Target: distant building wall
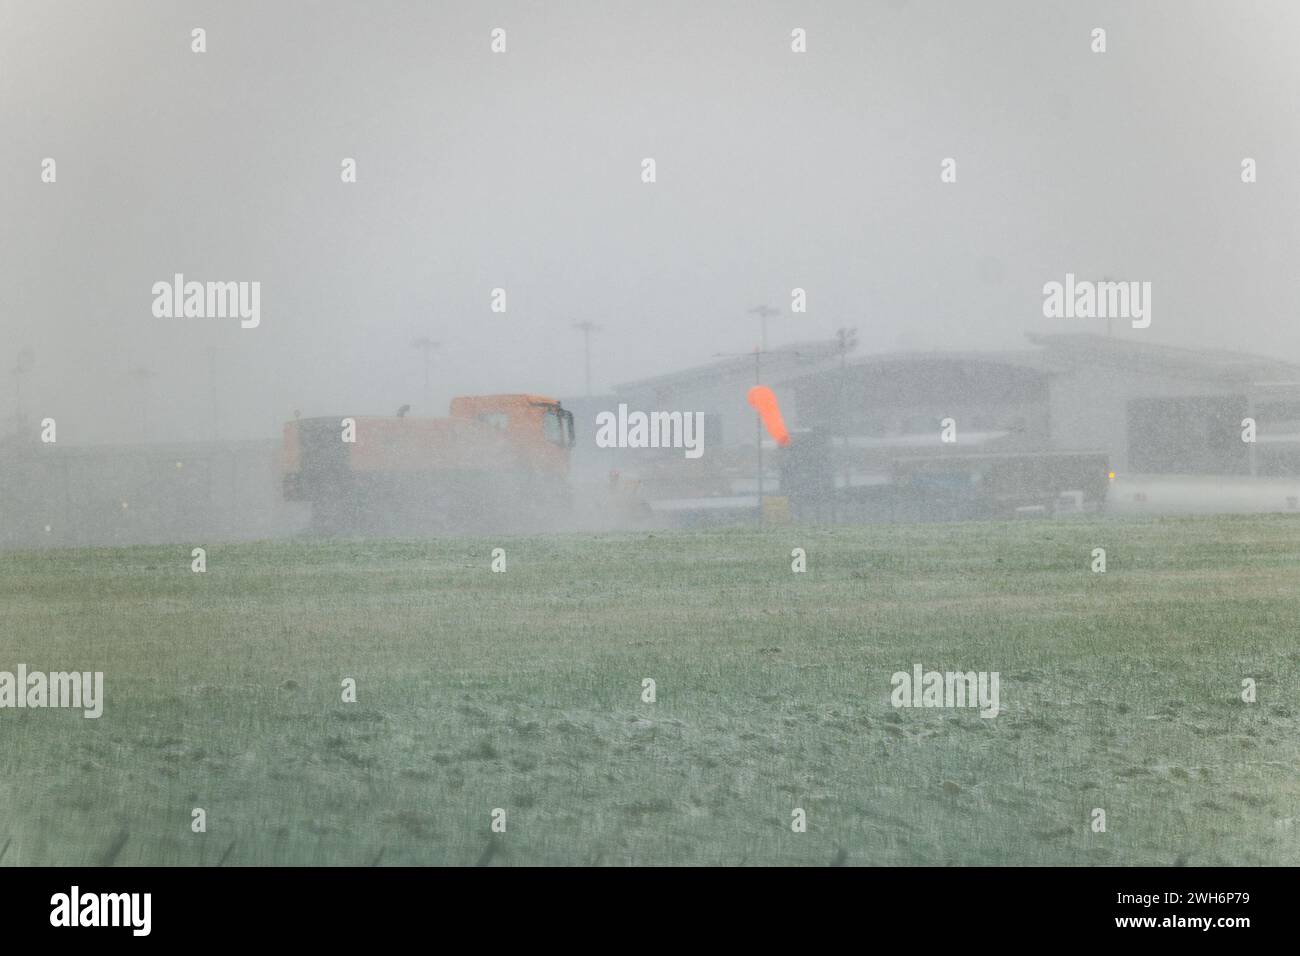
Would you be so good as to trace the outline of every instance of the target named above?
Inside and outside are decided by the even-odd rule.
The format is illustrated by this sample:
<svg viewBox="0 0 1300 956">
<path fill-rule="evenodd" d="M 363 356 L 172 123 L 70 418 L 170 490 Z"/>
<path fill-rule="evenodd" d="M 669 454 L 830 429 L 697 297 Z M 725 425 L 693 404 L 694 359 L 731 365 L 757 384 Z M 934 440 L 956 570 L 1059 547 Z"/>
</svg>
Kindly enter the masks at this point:
<svg viewBox="0 0 1300 956">
<path fill-rule="evenodd" d="M 1127 417 L 1126 404 L 1129 396 L 1122 387 L 1117 386 L 1115 374 L 1092 368 L 1080 368 L 1053 375 L 1049 385 L 1048 417 L 1051 447 L 1055 449 L 1092 449 L 1107 452 L 1110 468 L 1120 471 L 1127 471 Z"/>
<path fill-rule="evenodd" d="M 797 384 L 797 403 L 802 412 L 800 425 L 871 438 L 932 434 L 938 445 L 942 419 L 953 418 L 959 438 L 963 434 L 1005 432 L 1014 443 L 1046 445 L 1049 430 L 1047 378 L 1043 372 L 990 359 L 948 359 L 937 355 L 883 362 L 855 363 L 842 370 L 832 368 L 804 378 Z"/>
<path fill-rule="evenodd" d="M 1094 448 L 1108 452 L 1111 468 L 1121 473 L 1236 474 L 1248 469 L 1247 450 L 1239 437 L 1240 421 L 1246 407 L 1245 389 L 1239 385 L 1190 376 L 1151 374 L 1136 375 L 1104 367 L 1077 368 L 1053 375 L 1050 388 L 1051 443 L 1057 448 Z"/>
</svg>

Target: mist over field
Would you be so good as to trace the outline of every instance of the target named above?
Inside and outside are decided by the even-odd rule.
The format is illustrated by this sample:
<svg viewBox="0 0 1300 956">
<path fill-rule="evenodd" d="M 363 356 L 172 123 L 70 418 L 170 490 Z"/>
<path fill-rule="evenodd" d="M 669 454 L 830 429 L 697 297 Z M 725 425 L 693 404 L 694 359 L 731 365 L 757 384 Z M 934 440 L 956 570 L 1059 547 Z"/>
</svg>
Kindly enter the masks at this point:
<svg viewBox="0 0 1300 956">
<path fill-rule="evenodd" d="M 23 384 L 28 417 L 55 416 L 68 443 L 274 438 L 291 414 L 390 414 L 404 403 L 433 416 L 455 395 L 523 391 L 574 398 L 584 392 L 582 337 L 570 325 L 591 320 L 595 391 L 753 348 L 760 336 L 750 308 L 765 303 L 786 313 L 769 324 L 770 345 L 831 337 L 839 325 L 858 326 L 861 350 L 1022 347 L 1025 332 L 1106 332 L 1103 321 L 1045 319 L 1041 286 L 1065 275 L 1153 281 L 1154 320 L 1142 341 L 1262 353 L 1300 362 L 1293 263 L 1300 254 L 1297 179 L 1287 172 L 1300 148 L 1293 107 L 1300 90 L 1292 49 L 1300 14 L 1290 3 L 1006 3 L 658 3 L 384 3 L 366 7 L 295 2 L 44 4 L 0 2 L 0 260 L 0 323 L 6 351 L 0 400 L 11 401 L 18 352 L 34 356 Z M 260 280 L 263 318 L 255 330 L 221 319 L 154 319 L 151 285 L 179 273 L 196 280 Z M 426 403 L 422 359 L 412 340 L 440 341 Z M 1245 187 L 1238 176 L 1243 156 L 1259 161 L 1259 182 Z M 808 290 L 808 312 L 788 314 L 793 287 Z M 956 158 L 958 182 L 940 184 L 940 161 Z M 58 161 L 57 185 L 40 182 L 42 158 Z M 509 292 L 508 313 L 489 311 L 493 288 Z M 339 182 L 343 157 L 357 160 L 357 183 Z M 657 159 L 658 182 L 640 182 L 642 158 Z M 507 29 L 507 53 L 491 54 L 492 28 Z M 1108 29 L 1107 52 L 1090 51 L 1092 28 Z M 807 30 L 807 53 L 791 53 L 792 28 Z M 192 28 L 207 29 L 207 52 L 191 53 Z"/>
<path fill-rule="evenodd" d="M 1298 7 L 1287 2 L 663 2 L 128 3 L 0 1 L 0 866 L 739 865 L 1257 866 L 1298 864 L 1295 622 L 1300 536 L 1299 124 Z"/>
</svg>

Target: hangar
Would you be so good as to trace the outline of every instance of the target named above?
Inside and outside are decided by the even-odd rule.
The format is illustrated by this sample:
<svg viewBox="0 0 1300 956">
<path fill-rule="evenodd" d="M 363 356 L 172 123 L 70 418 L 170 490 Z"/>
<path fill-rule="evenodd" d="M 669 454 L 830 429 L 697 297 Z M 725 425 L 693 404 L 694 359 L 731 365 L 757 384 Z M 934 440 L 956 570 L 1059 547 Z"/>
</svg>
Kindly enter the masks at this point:
<svg viewBox="0 0 1300 956">
<path fill-rule="evenodd" d="M 760 454 L 755 416 L 745 399 L 748 386 L 760 380 L 775 391 L 787 422 L 796 435 L 820 435 L 829 450 L 831 481 L 840 496 L 859 497 L 900 480 L 900 465 L 915 489 L 918 463 L 926 460 L 927 485 L 990 483 L 994 459 L 1021 473 L 1043 466 L 1050 483 L 1085 484 L 1068 476 L 1096 466 L 1127 480 L 1155 476 L 1300 478 L 1300 365 L 1244 353 L 1177 348 L 1148 343 L 1133 335 L 1033 334 L 1026 348 L 1000 351 L 917 351 L 859 355 L 841 353 L 834 339 L 773 348 L 759 357 L 738 356 L 622 385 L 604 403 L 625 401 L 639 408 L 704 413 L 707 452 L 700 462 L 673 460 L 652 450 L 595 456 L 590 443 L 578 441 L 587 466 L 633 475 L 652 506 L 671 510 L 671 502 L 707 500 L 714 511 L 726 500 L 736 509 L 756 508 L 760 474 L 765 495 L 782 494 L 779 456 L 770 441 Z M 954 420 L 956 441 L 943 442 L 941 422 Z M 1036 489 L 1025 507 L 1052 508 Z M 1086 488 L 1057 487 L 1052 497 L 1075 494 Z M 1247 440 L 1247 419 L 1255 422 L 1254 441 Z"/>
</svg>

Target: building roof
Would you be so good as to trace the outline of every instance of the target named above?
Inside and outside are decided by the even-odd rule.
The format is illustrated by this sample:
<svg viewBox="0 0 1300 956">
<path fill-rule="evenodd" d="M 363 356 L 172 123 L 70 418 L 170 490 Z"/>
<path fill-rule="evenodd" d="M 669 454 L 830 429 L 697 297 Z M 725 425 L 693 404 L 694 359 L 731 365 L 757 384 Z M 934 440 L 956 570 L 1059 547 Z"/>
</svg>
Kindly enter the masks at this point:
<svg viewBox="0 0 1300 956">
<path fill-rule="evenodd" d="M 1048 371 L 1044 352 L 1037 350 L 1022 349 L 1018 350 L 983 351 L 961 350 L 932 350 L 926 351 L 914 350 L 882 353 L 860 356 L 849 361 L 850 366 L 876 366 L 898 364 L 957 363 L 977 363 L 989 365 L 1009 365 L 1039 371 Z"/>
<path fill-rule="evenodd" d="M 1027 336 L 1030 342 L 1045 349 L 1048 368 L 1066 369 L 1080 365 L 1120 367 L 1130 370 L 1256 385 L 1293 384 L 1300 382 L 1300 365 L 1268 357 L 1230 351 L 1183 348 L 1086 333 L 1058 334 L 1031 334 Z"/>
<path fill-rule="evenodd" d="M 847 362 L 852 368 L 961 362 L 983 365 L 1007 365 L 1049 374 L 1079 367 L 1109 367 L 1129 371 L 1255 386 L 1259 388 L 1300 389 L 1300 365 L 1269 357 L 1219 350 L 1192 349 L 1087 333 L 1027 334 L 1033 348 L 990 351 L 902 351 L 856 356 Z M 617 393 L 649 389 L 713 386 L 739 381 L 752 381 L 755 367 L 753 353 L 724 356 L 711 363 L 617 385 Z M 836 366 L 840 358 L 836 339 L 801 342 L 769 349 L 762 357 L 762 376 L 765 384 L 779 384 Z"/>
<path fill-rule="evenodd" d="M 712 386 L 739 380 L 752 380 L 755 368 L 754 351 L 725 356 L 707 364 L 616 385 L 614 390 L 619 393 L 649 389 L 672 388 L 686 388 L 699 385 Z M 761 355 L 762 376 L 765 384 L 773 384 L 791 376 L 805 373 L 832 363 L 838 360 L 839 346 L 836 339 L 806 341 L 770 348 Z"/>
</svg>

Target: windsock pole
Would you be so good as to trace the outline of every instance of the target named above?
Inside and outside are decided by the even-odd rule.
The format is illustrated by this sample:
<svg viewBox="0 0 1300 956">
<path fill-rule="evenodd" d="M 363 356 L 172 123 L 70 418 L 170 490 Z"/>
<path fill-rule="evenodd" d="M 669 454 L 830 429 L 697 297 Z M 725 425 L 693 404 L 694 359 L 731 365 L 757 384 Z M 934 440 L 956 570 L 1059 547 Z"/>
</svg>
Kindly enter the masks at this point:
<svg viewBox="0 0 1300 956">
<path fill-rule="evenodd" d="M 756 407 L 756 428 L 757 484 L 757 506 L 756 517 L 757 525 L 761 528 L 763 521 L 763 500 L 764 486 L 762 441 L 763 431 L 762 416 Z M 755 349 L 755 387 L 761 386 L 761 346 Z"/>
<path fill-rule="evenodd" d="M 757 441 L 757 450 L 758 472 L 757 478 L 759 514 L 758 523 L 762 524 L 763 491 L 762 448 L 764 428 L 769 433 L 778 446 L 785 447 L 791 440 L 781 415 L 777 398 L 770 388 L 756 382 L 747 395 L 748 401 L 758 414 Z M 756 350 L 756 379 L 762 380 L 758 357 L 760 353 Z"/>
</svg>

